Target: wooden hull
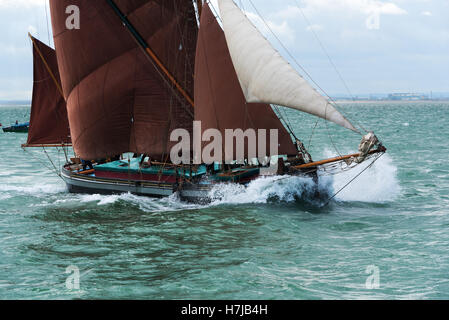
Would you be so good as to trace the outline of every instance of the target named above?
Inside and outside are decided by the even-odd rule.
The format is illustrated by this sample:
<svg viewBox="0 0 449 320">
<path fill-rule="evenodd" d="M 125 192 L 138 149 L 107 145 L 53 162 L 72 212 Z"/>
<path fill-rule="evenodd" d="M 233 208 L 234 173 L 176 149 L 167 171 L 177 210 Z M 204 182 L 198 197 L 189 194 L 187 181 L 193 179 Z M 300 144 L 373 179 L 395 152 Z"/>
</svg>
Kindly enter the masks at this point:
<svg viewBox="0 0 449 320">
<path fill-rule="evenodd" d="M 176 190 L 176 184 L 152 181 L 147 181 L 127 180 L 112 178 L 105 178 L 77 173 L 63 168 L 61 174 L 62 179 L 66 182 L 69 192 L 75 193 L 98 194 L 118 194 L 129 193 L 152 197 L 166 197 L 172 195 Z"/>
<path fill-rule="evenodd" d="M 101 177 L 96 176 L 93 170 L 79 173 L 63 167 L 60 175 L 67 185 L 68 191 L 72 193 L 93 194 L 100 194 L 107 195 L 129 193 L 137 195 L 158 198 L 167 197 L 177 193 L 183 201 L 202 204 L 206 204 L 212 201 L 210 197 L 212 189 L 220 184 L 227 183 L 234 183 L 245 185 L 260 177 L 258 173 L 248 177 L 247 171 L 242 175 L 246 178 L 240 180 L 239 182 L 231 181 L 224 182 L 216 177 L 204 178 L 194 182 L 185 181 L 181 183 L 174 181 L 168 176 L 164 176 L 152 181 L 145 177 L 141 177 L 138 179 L 123 179 L 123 176 L 111 173 L 107 174 L 101 173 Z"/>
<path fill-rule="evenodd" d="M 221 174 L 207 178 L 202 176 L 193 179 L 178 179 L 167 171 L 167 175 L 139 174 L 133 173 L 125 174 L 121 172 L 94 170 L 79 172 L 70 169 L 70 167 L 64 167 L 61 171 L 61 176 L 67 185 L 69 192 L 73 193 L 94 194 L 117 194 L 130 193 L 138 195 L 157 198 L 170 196 L 177 192 L 182 200 L 197 203 L 207 203 L 211 201 L 209 197 L 210 192 L 217 184 L 230 183 L 236 183 L 244 185 L 260 177 L 260 170 L 241 170 L 241 173 L 236 173 L 227 175 L 229 181 L 222 181 L 226 178 Z"/>
</svg>

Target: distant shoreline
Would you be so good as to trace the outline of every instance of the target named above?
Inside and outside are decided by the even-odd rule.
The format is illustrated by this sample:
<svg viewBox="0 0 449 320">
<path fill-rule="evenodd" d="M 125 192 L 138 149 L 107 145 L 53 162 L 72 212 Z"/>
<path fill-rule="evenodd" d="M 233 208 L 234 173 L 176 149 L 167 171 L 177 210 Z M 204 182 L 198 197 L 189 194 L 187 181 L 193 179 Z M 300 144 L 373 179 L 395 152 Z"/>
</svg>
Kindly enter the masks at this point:
<svg viewBox="0 0 449 320">
<path fill-rule="evenodd" d="M 0 100 L 0 106 L 31 106 L 31 101 L 22 100 L 12 101 L 4 100 Z"/>
<path fill-rule="evenodd" d="M 336 99 L 335 102 L 339 104 L 401 104 L 424 103 L 430 103 L 434 104 L 441 103 L 449 103 L 449 99 L 441 100 L 409 100 L 411 101 L 405 100 L 348 100 Z M 0 101 L 0 107 L 31 107 L 31 101 Z"/>
<path fill-rule="evenodd" d="M 376 104 L 382 104 L 391 103 L 400 104 L 421 103 L 449 103 L 449 99 L 445 99 L 447 100 L 333 100 L 337 103 L 352 104 L 362 104 L 367 103 Z"/>
</svg>

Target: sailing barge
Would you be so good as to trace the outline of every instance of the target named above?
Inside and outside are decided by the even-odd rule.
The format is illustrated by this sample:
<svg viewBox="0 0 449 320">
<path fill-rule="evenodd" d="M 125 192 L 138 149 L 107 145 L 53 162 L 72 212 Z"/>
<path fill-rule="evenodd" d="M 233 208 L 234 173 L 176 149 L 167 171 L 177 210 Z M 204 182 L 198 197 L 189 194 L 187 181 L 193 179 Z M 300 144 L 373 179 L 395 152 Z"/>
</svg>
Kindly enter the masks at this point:
<svg viewBox="0 0 449 320">
<path fill-rule="evenodd" d="M 232 0 L 218 0 L 223 29 L 208 4 L 202 1 L 172 0 L 49 0 L 56 51 L 32 37 L 34 56 L 34 84 L 31 123 L 28 143 L 23 147 L 73 147 L 76 156 L 63 167 L 60 173 L 70 192 L 111 194 L 131 192 L 135 194 L 156 197 L 170 196 L 177 191 L 183 200 L 207 202 L 210 190 L 219 183 L 246 184 L 264 175 L 272 160 L 279 162 L 275 174 L 308 177 L 318 181 L 317 171 L 323 166 L 343 161 L 347 166 L 358 164 L 386 151 L 372 132 L 364 136 L 357 154 L 314 162 L 301 142 L 273 111 L 272 105 L 284 106 L 312 114 L 355 132 L 359 132 L 348 119 L 343 116 L 331 102 L 320 94 L 290 66 L 253 25 Z M 170 138 L 173 131 L 180 128 L 193 135 L 194 120 L 201 123 L 201 137 L 207 136 L 208 130 L 213 129 L 225 136 L 227 130 L 254 130 L 277 131 L 277 137 L 258 136 L 257 149 L 277 143 L 277 151 L 265 152 L 266 157 L 254 160 L 249 152 L 249 142 L 245 140 L 244 154 L 237 158 L 232 150 L 214 151 L 215 162 L 193 164 L 195 154 L 191 153 L 189 163 L 176 164 L 171 161 L 170 153 L 175 144 Z M 74 5 L 79 9 L 81 28 L 68 29 L 66 8 Z M 134 158 L 120 159 L 123 153 L 134 153 Z M 96 159 L 89 168 L 83 159 Z M 50 127 L 44 123 L 55 124 Z"/>
</svg>

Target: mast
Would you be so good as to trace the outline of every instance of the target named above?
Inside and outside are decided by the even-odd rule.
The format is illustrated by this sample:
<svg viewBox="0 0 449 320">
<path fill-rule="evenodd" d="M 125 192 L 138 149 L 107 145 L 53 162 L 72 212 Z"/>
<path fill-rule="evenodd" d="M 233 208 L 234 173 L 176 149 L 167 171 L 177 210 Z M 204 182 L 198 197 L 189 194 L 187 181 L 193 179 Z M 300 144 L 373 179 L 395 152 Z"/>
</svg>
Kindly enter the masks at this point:
<svg viewBox="0 0 449 320">
<path fill-rule="evenodd" d="M 250 145 L 246 140 L 243 154 L 237 154 L 236 146 L 226 145 L 220 154 L 215 153 L 213 157 L 219 162 L 241 161 L 254 158 L 251 148 L 255 147 L 258 156 L 296 155 L 297 151 L 287 131 L 273 111 L 269 104 L 247 104 L 241 88 L 232 61 L 223 31 L 207 3 L 203 7 L 197 44 L 195 68 L 195 120 L 201 122 L 202 135 L 209 129 L 219 130 L 224 138 L 227 130 L 245 130 L 252 129 L 260 133 L 263 129 L 267 134 L 258 136 L 256 146 Z M 278 134 L 278 139 L 270 137 L 270 130 L 276 130 Z M 277 150 L 271 150 L 268 146 L 277 146 Z M 202 147 L 208 147 L 205 142 Z"/>
<path fill-rule="evenodd" d="M 67 109 L 73 145 L 77 155 L 84 159 L 101 159 L 127 152 L 152 155 L 152 159 L 163 160 L 173 143 L 169 139 L 171 131 L 180 128 L 192 132 L 193 116 L 192 99 L 185 99 L 193 94 L 194 55 L 198 29 L 193 1 L 132 0 L 127 1 L 57 0 L 50 0 L 53 31 L 63 92 L 67 100 Z M 66 23 L 67 16 L 66 9 L 68 5 L 77 5 L 80 9 L 81 28 L 67 30 Z M 153 58 L 145 48 L 152 49 Z M 137 31 L 131 36 L 130 31 Z M 111 5 L 115 3 L 115 11 Z M 155 56 L 160 64 L 156 64 Z"/>
<path fill-rule="evenodd" d="M 197 3 L 198 13 L 199 18 L 201 18 L 203 3 L 203 1 L 201 0 L 196 0 Z"/>
<path fill-rule="evenodd" d="M 176 88 L 179 92 L 187 101 L 194 108 L 194 104 L 193 100 L 180 84 L 179 84 L 175 78 L 164 65 L 153 50 L 149 46 L 145 40 L 127 18 L 113 0 L 107 0 L 107 2 L 122 21 L 128 29 L 134 38 L 138 43 L 144 50 L 148 57 L 156 64 L 169 80 Z M 201 0 L 197 1 L 201 3 Z"/>
</svg>

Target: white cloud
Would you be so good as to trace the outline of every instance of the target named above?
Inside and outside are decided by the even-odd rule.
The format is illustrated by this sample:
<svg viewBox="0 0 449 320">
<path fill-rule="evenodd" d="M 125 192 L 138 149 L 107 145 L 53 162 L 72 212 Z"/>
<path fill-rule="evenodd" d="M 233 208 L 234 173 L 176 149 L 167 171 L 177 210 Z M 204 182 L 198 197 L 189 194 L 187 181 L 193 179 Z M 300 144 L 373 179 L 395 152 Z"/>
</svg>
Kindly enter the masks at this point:
<svg viewBox="0 0 449 320">
<path fill-rule="evenodd" d="M 287 21 L 283 21 L 280 23 L 276 23 L 270 20 L 264 20 L 258 15 L 254 13 L 250 12 L 244 12 L 247 16 L 258 29 L 267 37 L 271 37 L 270 28 L 274 34 L 282 40 L 289 42 L 294 41 L 295 37 L 295 32 L 289 25 Z"/>
<path fill-rule="evenodd" d="M 429 11 L 423 11 L 421 14 L 425 16 L 432 16 L 432 13 Z"/>
<path fill-rule="evenodd" d="M 313 24 L 315 25 L 311 25 L 306 28 L 307 31 L 319 31 L 324 29 L 324 26 L 323 25 Z"/>
<path fill-rule="evenodd" d="M 402 15 L 407 14 L 407 11 L 401 8 L 393 2 L 376 0 L 304 0 L 305 5 L 305 9 L 308 9 L 316 11 L 346 11 L 348 10 L 358 12 L 364 14 L 370 14 L 377 13 L 389 15 Z"/>
</svg>

